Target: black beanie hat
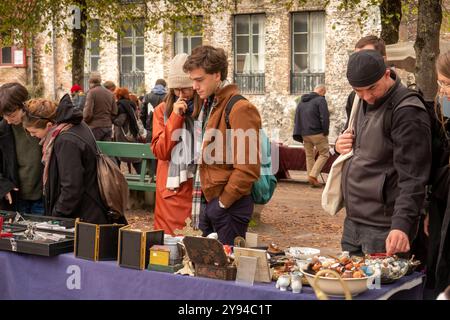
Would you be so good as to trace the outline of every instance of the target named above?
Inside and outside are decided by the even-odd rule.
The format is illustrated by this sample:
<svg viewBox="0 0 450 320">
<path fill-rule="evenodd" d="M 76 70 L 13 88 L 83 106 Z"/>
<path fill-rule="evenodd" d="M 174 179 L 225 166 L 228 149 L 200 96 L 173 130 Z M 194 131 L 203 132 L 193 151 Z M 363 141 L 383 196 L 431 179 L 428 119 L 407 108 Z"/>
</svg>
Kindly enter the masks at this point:
<svg viewBox="0 0 450 320">
<path fill-rule="evenodd" d="M 349 82 L 352 87 L 364 87 L 369 86 L 380 80 L 385 73 L 387 68 L 383 57 L 378 51 L 374 50 L 362 50 L 352 54 L 349 59 L 347 69 L 347 78 Z"/>
</svg>

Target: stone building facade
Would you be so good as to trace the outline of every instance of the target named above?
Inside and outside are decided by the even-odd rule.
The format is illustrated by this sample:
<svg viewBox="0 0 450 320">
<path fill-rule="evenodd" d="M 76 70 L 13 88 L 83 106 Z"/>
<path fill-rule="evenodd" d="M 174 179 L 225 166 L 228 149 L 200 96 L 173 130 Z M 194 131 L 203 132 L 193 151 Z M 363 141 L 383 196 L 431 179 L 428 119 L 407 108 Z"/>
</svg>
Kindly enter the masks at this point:
<svg viewBox="0 0 450 320">
<path fill-rule="evenodd" d="M 234 12 L 224 13 L 211 17 L 203 17 L 202 43 L 221 47 L 227 52 L 229 59 L 228 79 L 233 83 L 239 77 L 243 83 L 257 83 L 257 92 L 250 87 L 242 93 L 258 107 L 262 116 L 263 125 L 271 137 L 288 144 L 292 144 L 293 117 L 296 105 L 296 100 L 301 94 L 311 90 L 316 83 L 322 82 L 326 83 L 331 122 L 330 139 L 331 143 L 343 127 L 346 119 L 344 106 L 347 96 L 351 89 L 345 78 L 347 61 L 356 41 L 362 36 L 370 34 L 379 35 L 381 26 L 378 7 L 366 7 L 366 1 L 362 2 L 361 7 L 369 11 L 368 18 L 364 21 L 358 8 L 352 11 L 343 11 L 338 8 L 340 1 L 332 0 L 325 6 L 322 1 L 311 1 L 306 5 L 288 10 L 282 5 L 269 0 L 243 0 L 236 7 Z M 30 72 L 35 84 L 40 83 L 42 87 L 42 95 L 54 99 L 59 98 L 71 88 L 70 45 L 67 39 L 55 39 L 44 34 L 37 37 L 34 49 L 28 51 L 28 71 L 14 68 L 6 70 L 0 67 L 0 83 L 13 79 L 23 82 L 30 82 Z M 139 64 L 142 70 L 138 72 L 142 86 L 135 87 L 136 93 L 141 94 L 143 90 L 150 91 L 157 78 L 166 78 L 170 61 L 175 54 L 175 35 L 148 31 L 143 36 L 143 47 L 132 48 L 133 54 L 142 50 L 143 64 L 133 56 L 133 68 Z M 111 80 L 119 85 L 123 85 L 123 42 L 119 41 L 100 41 L 98 57 L 93 64 L 87 63 L 88 68 L 95 64 L 95 69 L 102 74 L 102 80 Z M 255 44 L 258 57 L 250 61 L 264 69 L 258 70 L 258 76 L 254 77 L 249 73 L 239 74 L 239 69 L 247 63 L 247 58 L 239 61 L 236 49 L 243 46 L 238 40 L 239 36 L 237 17 L 248 16 L 252 24 L 250 29 L 259 35 L 252 37 L 249 30 L 250 47 Z M 312 60 L 316 61 L 322 68 L 319 75 L 305 76 L 301 73 L 312 73 L 308 68 Z M 296 57 L 306 54 L 298 60 L 309 65 L 297 74 L 293 71 L 298 67 L 294 58 L 297 49 L 300 53 Z M 323 43 L 314 39 L 314 28 L 323 38 Z M 263 29 L 259 24 L 259 31 L 253 28 L 255 21 L 263 21 Z M 307 39 L 308 45 L 299 44 L 295 39 Z M 132 32 L 133 43 L 138 43 L 137 33 Z M 315 51 L 310 48 L 315 40 L 315 46 L 324 46 Z M 303 83 L 299 91 L 298 83 Z M 87 60 L 91 59 L 88 52 Z M 255 52 L 246 52 L 250 55 Z"/>
</svg>

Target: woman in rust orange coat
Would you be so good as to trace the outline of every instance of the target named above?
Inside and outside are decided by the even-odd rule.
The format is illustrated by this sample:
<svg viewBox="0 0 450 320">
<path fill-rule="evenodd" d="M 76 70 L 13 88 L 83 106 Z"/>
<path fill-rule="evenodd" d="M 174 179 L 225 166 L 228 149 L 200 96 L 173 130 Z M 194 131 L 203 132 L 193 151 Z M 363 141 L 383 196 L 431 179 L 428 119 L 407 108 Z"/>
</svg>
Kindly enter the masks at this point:
<svg viewBox="0 0 450 320">
<path fill-rule="evenodd" d="M 184 228 L 186 219 L 191 217 L 193 184 L 196 167 L 194 160 L 194 122 L 201 110 L 201 100 L 192 88 L 192 82 L 183 70 L 183 65 L 187 58 L 188 54 L 179 54 L 173 58 L 170 65 L 168 79 L 169 92 L 162 103 L 155 108 L 153 120 L 153 133 L 151 147 L 152 151 L 158 160 L 156 179 L 156 192 L 154 222 L 154 229 L 163 229 L 166 234 L 176 235 L 175 230 Z"/>
</svg>

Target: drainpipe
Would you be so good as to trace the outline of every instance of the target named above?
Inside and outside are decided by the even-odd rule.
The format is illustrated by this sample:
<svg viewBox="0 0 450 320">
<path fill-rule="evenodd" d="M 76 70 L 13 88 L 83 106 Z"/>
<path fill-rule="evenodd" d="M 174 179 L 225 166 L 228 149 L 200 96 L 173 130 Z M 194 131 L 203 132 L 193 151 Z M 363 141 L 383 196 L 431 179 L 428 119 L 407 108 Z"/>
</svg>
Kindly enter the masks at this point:
<svg viewBox="0 0 450 320">
<path fill-rule="evenodd" d="M 55 100 L 56 102 L 57 97 L 57 93 L 56 74 L 57 63 L 56 46 L 56 33 L 54 24 L 52 22 L 52 45 L 53 65 L 53 100 Z"/>
<path fill-rule="evenodd" d="M 34 87 L 34 69 L 33 71 L 34 66 L 33 62 L 34 56 L 34 47 L 31 47 L 31 53 L 29 65 L 30 67 L 30 82 L 32 87 Z"/>
</svg>

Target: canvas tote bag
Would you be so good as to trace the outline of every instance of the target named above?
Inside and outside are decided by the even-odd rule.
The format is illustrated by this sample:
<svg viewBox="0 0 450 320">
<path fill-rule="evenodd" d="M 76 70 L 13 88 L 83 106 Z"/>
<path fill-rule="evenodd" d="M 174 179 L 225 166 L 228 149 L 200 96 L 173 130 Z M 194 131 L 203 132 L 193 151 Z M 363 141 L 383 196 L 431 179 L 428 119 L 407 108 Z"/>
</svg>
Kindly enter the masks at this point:
<svg viewBox="0 0 450 320">
<path fill-rule="evenodd" d="M 331 215 L 335 215 L 344 207 L 343 199 L 341 181 L 342 171 L 345 161 L 353 156 L 353 148 L 349 153 L 339 156 L 334 162 L 331 167 L 326 184 L 323 191 L 322 196 L 322 205 L 323 209 Z M 360 102 L 360 99 L 356 93 L 355 96 L 352 107 L 349 122 L 348 129 L 353 129 L 354 118 L 355 118 Z"/>
</svg>

